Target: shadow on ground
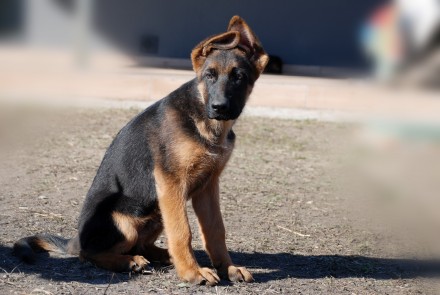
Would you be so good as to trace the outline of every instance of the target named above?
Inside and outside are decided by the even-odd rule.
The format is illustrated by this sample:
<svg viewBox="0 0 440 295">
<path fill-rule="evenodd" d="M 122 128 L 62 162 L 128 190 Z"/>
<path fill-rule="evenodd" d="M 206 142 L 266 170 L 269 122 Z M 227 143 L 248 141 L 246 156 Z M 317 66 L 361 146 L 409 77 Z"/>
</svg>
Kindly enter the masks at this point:
<svg viewBox="0 0 440 295">
<path fill-rule="evenodd" d="M 90 263 L 81 263 L 77 257 L 56 257 L 48 255 L 48 253 L 38 253 L 36 263 L 32 264 L 27 264 L 21 261 L 13 255 L 12 248 L 4 245 L 0 245 L 0 272 L 17 273 L 22 273 L 28 275 L 35 274 L 44 279 L 55 281 L 69 282 L 73 281 L 91 284 L 108 284 L 110 281 L 114 283 L 129 281 L 130 277 L 129 273 L 117 273 L 117 274 L 97 268 Z"/>
<path fill-rule="evenodd" d="M 255 280 L 259 282 L 265 282 L 292 277 L 290 278 L 295 278 L 316 279 L 328 277 L 341 278 L 370 278 L 380 280 L 384 280 L 406 278 L 431 277 L 440 277 L 440 260 L 420 260 L 379 258 L 360 256 L 324 255 L 297 255 L 286 253 L 267 254 L 265 253 L 238 253 L 230 253 L 234 263 L 246 265 L 251 268 L 263 269 L 264 271 L 260 273 L 254 273 Z"/>
<path fill-rule="evenodd" d="M 328 277 L 341 278 L 370 278 L 380 280 L 385 280 L 406 278 L 433 277 L 440 278 L 440 260 L 420 260 L 376 258 L 361 256 L 322 255 L 297 255 L 286 253 L 246 253 L 230 252 L 234 263 L 261 270 L 253 273 L 256 281 L 261 283 L 288 278 L 295 278 L 316 279 Z M 39 254 L 37 262 L 31 266 L 21 262 L 13 256 L 11 247 L 0 245 L 0 264 L 1 270 L 10 273 L 38 274 L 45 279 L 57 281 L 75 281 L 93 284 L 101 284 L 108 283 L 110 278 L 113 282 L 129 281 L 131 275 L 125 273 L 115 274 L 95 267 L 89 263 L 82 263 L 75 257 L 53 257 L 46 254 Z M 209 266 L 209 259 L 203 251 L 195 251 L 196 256 L 201 265 Z"/>
</svg>

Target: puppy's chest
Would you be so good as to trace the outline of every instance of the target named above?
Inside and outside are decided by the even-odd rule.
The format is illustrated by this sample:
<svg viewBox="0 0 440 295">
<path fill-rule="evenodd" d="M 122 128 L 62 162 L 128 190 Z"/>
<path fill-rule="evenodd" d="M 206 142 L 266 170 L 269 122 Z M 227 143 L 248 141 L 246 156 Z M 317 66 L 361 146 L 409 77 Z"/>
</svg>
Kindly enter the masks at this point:
<svg viewBox="0 0 440 295">
<path fill-rule="evenodd" d="M 185 175 L 182 179 L 186 179 L 186 186 L 190 195 L 194 192 L 204 188 L 203 187 L 212 180 L 219 177 L 231 155 L 233 146 L 226 147 L 211 149 L 207 149 L 204 151 L 196 151 L 190 159 L 184 165 L 184 171 Z"/>
<path fill-rule="evenodd" d="M 194 148 L 189 151 L 186 158 L 182 158 L 181 167 L 185 170 L 188 176 L 192 178 L 197 177 L 200 175 L 207 174 L 216 173 L 217 171 L 221 172 L 224 167 L 229 159 L 233 148 L 233 144 L 229 143 L 222 146 L 208 147 L 200 145 L 195 145 Z"/>
</svg>

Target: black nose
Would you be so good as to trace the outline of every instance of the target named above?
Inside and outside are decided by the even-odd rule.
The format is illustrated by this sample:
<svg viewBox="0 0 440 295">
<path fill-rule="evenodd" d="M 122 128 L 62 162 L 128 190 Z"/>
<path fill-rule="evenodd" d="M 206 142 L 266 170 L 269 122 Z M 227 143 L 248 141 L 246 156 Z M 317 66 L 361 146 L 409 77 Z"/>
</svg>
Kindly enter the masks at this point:
<svg viewBox="0 0 440 295">
<path fill-rule="evenodd" d="M 211 105 L 211 106 L 215 111 L 219 112 L 226 111 L 228 109 L 228 105 L 227 101 L 225 102 L 213 102 Z"/>
</svg>

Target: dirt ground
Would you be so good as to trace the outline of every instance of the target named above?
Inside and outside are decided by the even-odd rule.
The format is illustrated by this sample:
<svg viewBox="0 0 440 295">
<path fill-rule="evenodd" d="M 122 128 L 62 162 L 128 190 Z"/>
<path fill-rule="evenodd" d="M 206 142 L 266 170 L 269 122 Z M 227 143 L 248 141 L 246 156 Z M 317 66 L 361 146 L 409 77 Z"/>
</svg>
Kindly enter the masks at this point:
<svg viewBox="0 0 440 295">
<path fill-rule="evenodd" d="M 405 252 L 401 246 L 412 240 L 392 240 L 384 226 L 370 226 L 355 211 L 338 191 L 334 178 L 333 163 L 344 142 L 345 125 L 312 121 L 299 121 L 243 117 L 234 128 L 237 135 L 236 149 L 221 180 L 221 205 L 227 231 L 227 244 L 234 262 L 248 267 L 254 275 L 255 282 L 231 284 L 224 281 L 217 287 L 196 286 L 179 282 L 173 268 L 157 268 L 152 275 L 134 275 L 127 273 L 113 273 L 99 269 L 89 263 L 81 263 L 77 258 L 41 254 L 35 265 L 24 265 L 12 255 L 11 247 L 18 238 L 41 232 L 48 232 L 67 237 L 75 235 L 78 216 L 84 198 L 105 150 L 118 130 L 140 110 L 96 109 L 76 109 L 59 112 L 29 110 L 3 113 L 0 131 L 1 164 L 0 177 L 0 294 L 436 294 L 436 281 L 440 278 L 439 263 L 433 260 L 415 260 L 414 254 Z M 194 247 L 199 264 L 209 267 L 209 260 L 202 250 L 194 216 L 190 211 Z M 165 248 L 167 239 L 162 235 L 157 243 Z"/>
</svg>

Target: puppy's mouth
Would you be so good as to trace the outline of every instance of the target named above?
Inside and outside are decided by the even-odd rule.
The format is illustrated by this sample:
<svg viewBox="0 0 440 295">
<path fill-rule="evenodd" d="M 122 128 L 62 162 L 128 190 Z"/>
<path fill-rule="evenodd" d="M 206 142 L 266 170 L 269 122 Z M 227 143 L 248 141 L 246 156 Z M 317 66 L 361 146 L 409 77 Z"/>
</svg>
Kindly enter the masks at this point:
<svg viewBox="0 0 440 295">
<path fill-rule="evenodd" d="M 211 119 L 217 120 L 220 121 L 224 121 L 229 120 L 231 119 L 229 115 L 230 114 L 219 114 L 215 112 L 208 112 L 208 118 Z"/>
<path fill-rule="evenodd" d="M 238 118 L 240 114 L 241 113 L 236 114 L 232 112 L 221 113 L 214 110 L 208 110 L 207 114 L 209 119 L 215 119 L 213 120 L 223 121 L 234 120 Z"/>
</svg>

